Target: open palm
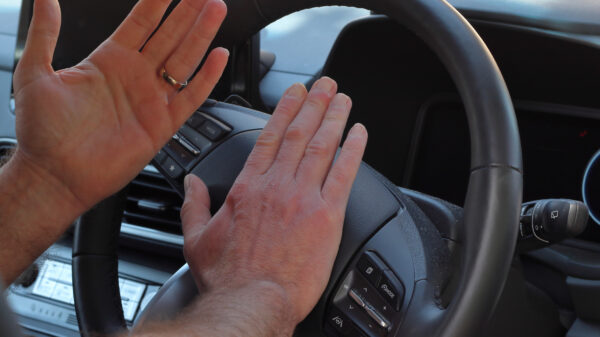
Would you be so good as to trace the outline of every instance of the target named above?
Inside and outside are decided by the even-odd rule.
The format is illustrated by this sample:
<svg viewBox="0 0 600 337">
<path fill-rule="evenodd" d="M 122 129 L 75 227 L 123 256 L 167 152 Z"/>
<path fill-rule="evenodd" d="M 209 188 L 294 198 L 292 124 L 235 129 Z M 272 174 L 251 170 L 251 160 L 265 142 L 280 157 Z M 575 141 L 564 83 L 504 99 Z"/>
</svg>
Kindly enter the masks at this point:
<svg viewBox="0 0 600 337">
<path fill-rule="evenodd" d="M 212 51 L 190 85 L 179 92 L 159 75 L 163 67 L 177 81 L 184 81 L 191 76 L 205 54 L 226 13 L 225 4 L 220 0 L 182 0 L 158 30 L 153 34 L 170 2 L 166 0 L 140 0 L 115 33 L 77 66 L 55 72 L 50 66 L 60 26 L 60 10 L 57 0 L 36 0 L 33 17 L 25 50 L 15 73 L 14 83 L 16 104 L 18 149 L 16 155 L 22 161 L 42 174 L 57 180 L 81 202 L 83 209 L 89 207 L 122 187 L 135 176 L 197 107 L 206 99 L 221 75 L 227 61 L 228 51 L 219 47 Z"/>
</svg>

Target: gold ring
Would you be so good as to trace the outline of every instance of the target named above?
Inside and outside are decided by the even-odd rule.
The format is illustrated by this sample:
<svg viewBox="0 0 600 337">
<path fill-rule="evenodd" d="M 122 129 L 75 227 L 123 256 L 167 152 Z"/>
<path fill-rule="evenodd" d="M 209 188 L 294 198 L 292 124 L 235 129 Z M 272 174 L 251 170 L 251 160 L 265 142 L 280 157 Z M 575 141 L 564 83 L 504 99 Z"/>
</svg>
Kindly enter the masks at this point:
<svg viewBox="0 0 600 337">
<path fill-rule="evenodd" d="M 187 79 L 185 82 L 180 82 L 175 79 L 171 76 L 168 73 L 164 67 L 163 67 L 161 71 L 161 76 L 165 81 L 171 85 L 177 90 L 179 91 L 184 89 L 188 84 L 188 83 Z"/>
</svg>

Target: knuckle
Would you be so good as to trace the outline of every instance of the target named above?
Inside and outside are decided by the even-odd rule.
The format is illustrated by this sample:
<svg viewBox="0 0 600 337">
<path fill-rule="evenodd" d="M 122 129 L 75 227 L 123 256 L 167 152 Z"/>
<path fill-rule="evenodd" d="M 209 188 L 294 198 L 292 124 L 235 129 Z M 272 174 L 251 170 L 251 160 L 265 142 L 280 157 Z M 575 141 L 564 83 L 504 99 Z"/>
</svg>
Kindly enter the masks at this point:
<svg viewBox="0 0 600 337">
<path fill-rule="evenodd" d="M 278 143 L 279 139 L 279 134 L 276 133 L 272 131 L 264 130 L 263 131 L 259 136 L 257 139 L 256 144 L 257 147 L 270 147 L 274 146 Z"/>
<path fill-rule="evenodd" d="M 143 15 L 131 15 L 130 18 L 131 22 L 132 22 L 143 29 L 149 29 L 154 26 L 152 25 L 154 24 L 150 19 Z"/>
<path fill-rule="evenodd" d="M 285 140 L 295 142 L 303 139 L 306 138 L 306 132 L 302 126 L 298 125 L 291 125 L 287 130 L 285 134 Z"/>
<path fill-rule="evenodd" d="M 332 109 L 324 116 L 323 123 L 329 122 L 334 123 L 340 123 L 342 120 L 344 115 L 343 111 L 339 111 L 342 109 L 336 108 L 332 108 L 334 109 L 329 108 Z"/>
<path fill-rule="evenodd" d="M 307 102 L 308 101 L 313 101 L 322 104 L 327 104 L 332 98 L 331 93 L 328 92 L 323 90 L 312 90 L 309 94 Z"/>
<path fill-rule="evenodd" d="M 330 173 L 328 178 L 333 180 L 336 184 L 341 185 L 346 183 L 349 179 L 349 178 L 345 171 L 341 170 L 337 169 L 339 170 L 332 170 Z"/>
<path fill-rule="evenodd" d="M 315 94 L 305 101 L 304 106 L 309 109 L 312 110 L 321 111 L 325 109 L 327 105 L 328 97 L 322 94 Z"/>
<path fill-rule="evenodd" d="M 286 98 L 282 99 L 276 109 L 276 114 L 279 114 L 284 115 L 290 117 L 294 115 L 297 109 L 298 103 L 298 99 L 289 97 L 284 97 Z"/>
<path fill-rule="evenodd" d="M 258 154 L 254 154 L 249 158 L 248 158 L 245 164 L 245 167 L 252 170 L 257 168 L 261 167 L 261 163 L 263 162 L 263 158 L 259 155 Z"/>
<path fill-rule="evenodd" d="M 324 205 L 319 207 L 314 211 L 313 215 L 321 222 L 327 224 L 336 224 L 340 222 L 340 220 L 338 216 L 330 209 Z"/>
<path fill-rule="evenodd" d="M 229 192 L 226 198 L 226 202 L 230 205 L 234 206 L 241 202 L 246 195 L 248 190 L 248 188 L 247 184 L 243 183 L 236 182 L 232 187 Z"/>
<path fill-rule="evenodd" d="M 331 150 L 329 145 L 323 141 L 313 140 L 308 145 L 306 149 L 306 154 L 311 156 L 322 157 L 328 156 L 332 151 Z"/>
<path fill-rule="evenodd" d="M 339 122 L 346 118 L 346 117 L 349 113 L 348 109 L 342 106 L 336 105 L 338 106 L 330 106 L 329 109 L 324 118 L 324 120 L 329 121 Z"/>
<path fill-rule="evenodd" d="M 182 1 L 182 3 L 186 4 L 190 10 L 191 9 L 193 11 L 198 13 L 201 12 L 202 8 L 201 6 L 196 3 L 198 2 L 187 0 L 186 1 Z"/>
</svg>

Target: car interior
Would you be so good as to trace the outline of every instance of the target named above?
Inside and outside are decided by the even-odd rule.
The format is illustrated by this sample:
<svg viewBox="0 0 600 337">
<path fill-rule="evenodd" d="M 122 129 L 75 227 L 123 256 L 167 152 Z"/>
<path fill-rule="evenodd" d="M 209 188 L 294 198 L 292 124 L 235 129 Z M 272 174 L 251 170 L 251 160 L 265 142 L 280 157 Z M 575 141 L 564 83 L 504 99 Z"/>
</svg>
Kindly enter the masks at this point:
<svg viewBox="0 0 600 337">
<path fill-rule="evenodd" d="M 212 95 L 126 188 L 81 217 L 56 244 L 49 248 L 6 292 L 7 301 L 25 336 L 88 336 L 90 332 L 112 333 L 154 320 L 175 315 L 198 294 L 185 263 L 180 217 L 185 173 L 196 173 L 208 183 L 214 212 L 223 201 L 259 133 L 286 88 L 297 81 L 309 86 L 321 76 L 330 76 L 353 101 L 349 124 L 362 122 L 369 132 L 369 143 L 349 203 L 340 251 L 328 286 L 313 312 L 296 328 L 295 336 L 400 336 L 585 337 L 600 336 L 600 34 L 600 4 L 591 0 L 421 0 L 321 1 L 228 0 L 229 14 L 215 43 L 231 49 L 230 63 Z M 108 37 L 128 13 L 137 0 L 61 0 L 62 26 L 53 64 L 56 70 L 75 65 Z M 16 146 L 12 74 L 24 45 L 34 0 L 7 0 L 0 4 L 0 164 Z"/>
</svg>

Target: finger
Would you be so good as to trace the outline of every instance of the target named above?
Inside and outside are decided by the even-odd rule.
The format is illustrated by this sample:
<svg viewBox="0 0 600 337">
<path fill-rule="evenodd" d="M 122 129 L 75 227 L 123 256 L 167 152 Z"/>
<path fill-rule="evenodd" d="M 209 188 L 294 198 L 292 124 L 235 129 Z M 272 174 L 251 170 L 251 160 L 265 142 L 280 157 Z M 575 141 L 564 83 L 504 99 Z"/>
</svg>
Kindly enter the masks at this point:
<svg viewBox="0 0 600 337">
<path fill-rule="evenodd" d="M 195 76 L 188 86 L 174 97 L 169 105 L 171 116 L 174 124 L 174 128 L 173 132 L 178 129 L 181 124 L 190 117 L 190 116 L 206 99 L 218 81 L 227 63 L 229 53 L 227 49 L 221 48 L 216 48 L 210 53 L 201 69 Z"/>
<path fill-rule="evenodd" d="M 352 186 L 359 168 L 366 145 L 367 139 L 367 133 L 365 127 L 360 124 L 356 124 L 350 130 L 338 157 L 334 163 L 326 179 L 321 193 L 323 198 L 335 207 L 345 209 Z"/>
<path fill-rule="evenodd" d="M 192 231 L 204 228 L 208 223 L 211 218 L 210 209 L 210 199 L 207 187 L 200 178 L 192 174 L 188 174 L 184 179 L 185 199 L 183 203 L 181 211 L 182 229 L 184 235 L 189 235 Z"/>
<path fill-rule="evenodd" d="M 253 149 L 246 162 L 243 172 L 246 174 L 263 174 L 272 164 L 281 144 L 286 129 L 298 113 L 307 94 L 306 88 L 301 83 L 296 83 L 286 90 L 272 115 L 259 136 Z"/>
<path fill-rule="evenodd" d="M 304 154 L 307 144 L 314 135 L 320 124 L 332 98 L 338 88 L 336 82 L 329 78 L 323 77 L 316 82 L 311 89 L 300 111 L 289 126 L 285 132 L 283 142 L 272 166 L 273 170 L 283 166 L 286 170 L 296 170 L 300 161 Z"/>
<path fill-rule="evenodd" d="M 317 184 L 321 188 L 329 170 L 342 137 L 352 103 L 349 97 L 343 94 L 337 94 L 332 100 L 321 124 L 318 130 L 307 146 L 304 157 L 301 160 L 296 176 L 298 180 L 308 184 Z"/>
<path fill-rule="evenodd" d="M 110 39 L 128 48 L 139 50 L 159 24 L 172 0 L 140 0 L 113 34 Z"/>
<path fill-rule="evenodd" d="M 26 44 L 15 77 L 15 86 L 18 87 L 32 80 L 52 73 L 53 71 L 51 64 L 59 33 L 61 22 L 61 16 L 59 4 L 57 0 L 36 0 L 34 4 L 33 17 L 29 29 Z"/>
<path fill-rule="evenodd" d="M 158 68 L 162 67 L 169 56 L 182 41 L 194 23 L 204 7 L 206 0 L 182 0 L 175 8 L 165 21 L 149 40 L 141 52 Z M 185 81 L 185 79 L 178 79 L 180 81 Z"/>
<path fill-rule="evenodd" d="M 189 79 L 199 65 L 216 34 L 227 12 L 227 8 L 224 2 L 220 0 L 208 0 L 203 10 L 192 28 L 182 42 L 168 59 L 164 67 L 173 78 L 183 81 Z"/>
</svg>

